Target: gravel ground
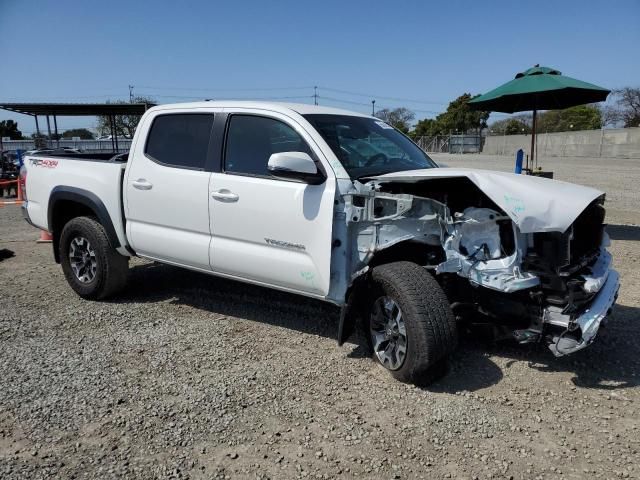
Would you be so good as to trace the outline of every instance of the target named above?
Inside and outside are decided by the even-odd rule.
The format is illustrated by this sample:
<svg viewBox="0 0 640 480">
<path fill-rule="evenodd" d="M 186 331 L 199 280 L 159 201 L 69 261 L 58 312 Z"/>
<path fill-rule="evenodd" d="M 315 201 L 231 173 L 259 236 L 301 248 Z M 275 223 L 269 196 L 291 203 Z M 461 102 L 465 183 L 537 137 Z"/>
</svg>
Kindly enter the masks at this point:
<svg viewBox="0 0 640 480">
<path fill-rule="evenodd" d="M 471 335 L 465 335 L 447 376 L 427 389 L 397 383 L 367 357 L 361 338 L 338 348 L 335 339 L 338 311 L 322 303 L 135 259 L 131 264 L 130 287 L 117 302 L 81 301 L 68 287 L 58 266 L 53 262 L 50 245 L 33 242 L 39 233 L 22 220 L 17 207 L 0 208 L 0 248 L 14 253 L 0 262 L 0 478 L 470 478 L 640 478 L 640 228 L 618 225 L 611 228 L 616 266 L 622 274 L 623 288 L 611 322 L 591 347 L 569 358 L 556 359 L 543 348 L 526 348 L 508 343 L 488 344 Z M 624 197 L 612 196 L 615 210 L 632 212 Z"/>
</svg>

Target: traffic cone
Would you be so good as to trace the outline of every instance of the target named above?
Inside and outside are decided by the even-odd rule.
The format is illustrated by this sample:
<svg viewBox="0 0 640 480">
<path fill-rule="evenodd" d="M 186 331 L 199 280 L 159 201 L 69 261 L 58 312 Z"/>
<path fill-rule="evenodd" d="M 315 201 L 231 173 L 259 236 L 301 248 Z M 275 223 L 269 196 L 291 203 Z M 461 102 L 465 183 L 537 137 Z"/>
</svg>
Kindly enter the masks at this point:
<svg viewBox="0 0 640 480">
<path fill-rule="evenodd" d="M 40 237 L 37 241 L 37 243 L 48 243 L 52 242 L 52 234 L 45 230 L 41 230 L 40 233 Z"/>
</svg>

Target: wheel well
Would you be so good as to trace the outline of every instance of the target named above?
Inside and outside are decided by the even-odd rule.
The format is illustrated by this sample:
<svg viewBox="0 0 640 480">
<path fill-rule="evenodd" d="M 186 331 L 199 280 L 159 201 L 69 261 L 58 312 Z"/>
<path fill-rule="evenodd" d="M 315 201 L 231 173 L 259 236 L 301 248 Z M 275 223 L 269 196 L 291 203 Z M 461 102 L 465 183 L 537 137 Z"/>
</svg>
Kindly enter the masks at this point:
<svg viewBox="0 0 640 480">
<path fill-rule="evenodd" d="M 54 258 L 57 263 L 60 263 L 59 252 L 59 241 L 62 230 L 67 223 L 74 218 L 82 216 L 89 216 L 96 217 L 96 212 L 86 205 L 72 200 L 58 200 L 54 205 L 49 226 L 53 239 Z"/>
<path fill-rule="evenodd" d="M 368 264 L 370 268 L 385 264 L 401 261 L 408 261 L 423 266 L 441 263 L 446 258 L 442 247 L 430 245 L 412 240 L 408 240 L 399 243 L 375 253 L 373 257 Z"/>
<path fill-rule="evenodd" d="M 53 189 L 49 198 L 48 215 L 48 225 L 53 237 L 54 258 L 58 264 L 60 260 L 58 252 L 59 238 L 63 228 L 66 223 L 73 218 L 86 215 L 95 217 L 105 230 L 110 243 L 113 248 L 120 247 L 119 240 L 109 213 L 100 198 L 93 193 L 89 191 L 75 187 L 62 185 L 57 186 Z"/>
<path fill-rule="evenodd" d="M 342 308 L 338 336 L 338 342 L 341 346 L 351 335 L 355 330 L 359 312 L 361 312 L 369 290 L 370 273 L 373 268 L 381 265 L 403 261 L 414 263 L 421 266 L 438 264 L 445 260 L 446 256 L 442 248 L 411 240 L 407 240 L 377 252 L 368 263 L 369 271 L 357 278 L 347 292 L 345 304 Z"/>
</svg>

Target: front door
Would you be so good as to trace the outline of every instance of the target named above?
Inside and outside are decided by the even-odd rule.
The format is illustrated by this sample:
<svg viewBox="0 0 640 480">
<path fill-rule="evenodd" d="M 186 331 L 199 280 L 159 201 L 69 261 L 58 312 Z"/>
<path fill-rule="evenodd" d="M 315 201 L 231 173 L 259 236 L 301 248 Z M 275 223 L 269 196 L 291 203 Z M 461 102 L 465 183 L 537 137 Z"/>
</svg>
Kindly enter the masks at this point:
<svg viewBox="0 0 640 480">
<path fill-rule="evenodd" d="M 210 184 L 210 203 L 212 234 L 211 253 L 211 267 L 215 272 L 259 283 L 319 296 L 326 296 L 329 290 L 333 208 L 335 189 L 335 180 L 329 168 L 328 179 L 321 185 L 310 185 L 296 181 L 276 179 L 266 169 L 271 153 L 290 151 L 305 151 L 320 164 L 318 149 L 311 148 L 312 141 L 303 128 L 283 115 L 247 112 L 229 114 L 222 172 L 212 174 Z"/>
<path fill-rule="evenodd" d="M 150 128 L 146 143 L 138 141 L 130 155 L 128 173 L 124 183 L 125 195 L 125 214 L 127 222 L 127 235 L 130 243 L 137 254 L 167 262 L 201 269 L 210 270 L 209 253 L 210 238 L 208 192 L 211 173 L 206 167 L 214 117 L 213 113 L 183 113 L 167 110 L 150 117 L 138 128 Z"/>
</svg>

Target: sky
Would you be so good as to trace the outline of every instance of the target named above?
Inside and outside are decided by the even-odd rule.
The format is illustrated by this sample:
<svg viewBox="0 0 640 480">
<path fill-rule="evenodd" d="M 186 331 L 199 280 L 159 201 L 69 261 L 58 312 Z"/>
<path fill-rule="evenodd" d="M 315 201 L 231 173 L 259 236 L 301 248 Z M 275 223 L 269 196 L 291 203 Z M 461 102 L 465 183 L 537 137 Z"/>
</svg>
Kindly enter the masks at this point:
<svg viewBox="0 0 640 480">
<path fill-rule="evenodd" d="M 463 93 L 481 94 L 513 78 L 515 74 L 537 63 L 559 69 L 563 74 L 609 88 L 640 85 L 640 0 L 518 2 L 514 1 L 332 1 L 187 1 L 0 0 L 0 102 L 22 101 L 101 102 L 111 99 L 129 99 L 129 84 L 135 95 L 151 96 L 161 103 L 228 98 L 269 99 L 311 103 L 316 85 L 319 104 L 371 113 L 371 100 L 376 99 L 376 108 L 408 107 L 416 113 L 416 119 L 432 117 L 445 110 L 448 103 Z M 0 119 L 16 119 L 23 133 L 30 134 L 36 129 L 32 118 L 0 110 Z M 94 126 L 93 118 L 65 117 L 58 121 L 59 129 Z"/>
</svg>

